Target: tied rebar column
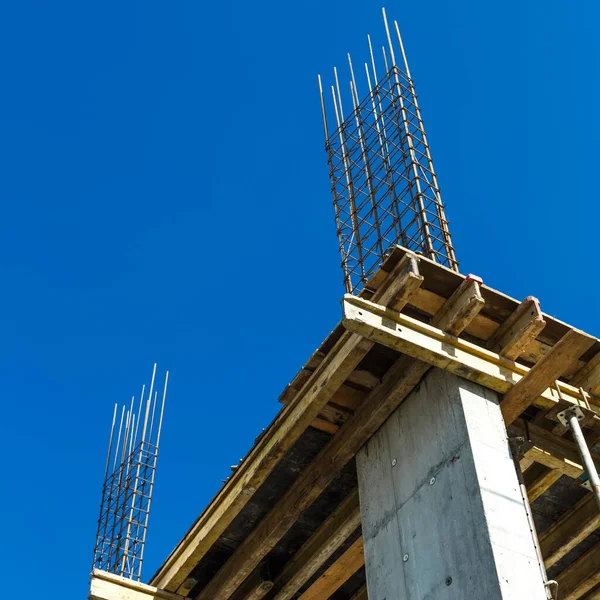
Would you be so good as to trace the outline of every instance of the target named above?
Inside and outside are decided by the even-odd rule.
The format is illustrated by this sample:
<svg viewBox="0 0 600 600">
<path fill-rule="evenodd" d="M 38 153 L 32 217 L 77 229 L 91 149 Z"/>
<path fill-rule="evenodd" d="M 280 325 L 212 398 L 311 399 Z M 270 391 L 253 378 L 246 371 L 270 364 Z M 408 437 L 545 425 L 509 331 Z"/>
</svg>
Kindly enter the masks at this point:
<svg viewBox="0 0 600 600">
<path fill-rule="evenodd" d="M 93 567 L 124 577 L 139 581 L 141 577 L 145 542 L 152 496 L 169 372 L 166 373 L 162 398 L 157 415 L 158 393 L 153 390 L 156 371 L 155 364 L 148 396 L 144 399 L 145 385 L 142 389 L 137 416 L 133 411 L 134 397 L 128 410 L 122 407 L 120 420 L 116 437 L 117 404 L 114 410 L 108 449 L 93 563 Z"/>
<path fill-rule="evenodd" d="M 371 41 L 369 36 L 370 64 L 365 63 L 366 81 L 370 93 L 360 101 L 353 65 L 349 55 L 351 112 L 345 117 L 337 69 L 334 69 L 334 83 L 331 87 L 331 101 L 335 118 L 335 127 L 330 131 L 327 119 L 325 98 L 320 75 L 319 82 L 327 151 L 339 244 L 346 291 L 350 293 L 359 292 L 383 260 L 390 247 L 399 245 L 423 255 L 454 270 L 459 270 L 416 95 L 397 23 L 394 22 L 398 48 L 402 57 L 402 67 L 396 61 L 396 54 L 384 10 L 384 19 L 388 48 L 382 47 L 384 74 L 379 79 Z"/>
</svg>

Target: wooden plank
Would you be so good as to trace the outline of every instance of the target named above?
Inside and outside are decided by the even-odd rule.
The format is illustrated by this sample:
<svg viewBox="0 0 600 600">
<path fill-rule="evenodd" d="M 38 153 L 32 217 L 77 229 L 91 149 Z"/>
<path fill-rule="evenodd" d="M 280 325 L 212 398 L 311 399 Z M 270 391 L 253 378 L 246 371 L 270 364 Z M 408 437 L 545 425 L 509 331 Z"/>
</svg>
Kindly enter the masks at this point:
<svg viewBox="0 0 600 600">
<path fill-rule="evenodd" d="M 531 296 L 526 298 L 510 316 L 494 333 L 488 341 L 487 348 L 511 360 L 516 360 L 543 329 L 546 324 L 540 309 L 539 301 Z"/>
<path fill-rule="evenodd" d="M 444 301 L 465 277 L 425 257 L 420 257 L 419 270 L 426 280 L 409 304 L 421 312 L 431 315 L 435 313 Z M 482 285 L 482 294 L 487 302 L 486 310 L 475 317 L 464 331 L 485 342 L 519 305 L 518 301 L 496 290 Z M 537 362 L 558 340 L 571 327 L 547 314 L 542 315 L 547 324 L 541 335 L 539 340 L 533 340 L 527 348 L 521 358 L 531 363 Z M 391 252 L 379 271 L 375 274 L 367 286 L 376 291 L 386 275 L 407 250 L 401 247 L 396 247 Z M 571 376 L 584 364 L 578 360 L 579 365 L 574 365 L 565 372 L 565 376 Z M 372 297 L 365 295 L 366 300 Z"/>
<path fill-rule="evenodd" d="M 585 600 L 600 600 L 600 586 L 598 587 L 597 587 L 586 596 Z"/>
<path fill-rule="evenodd" d="M 531 458 L 526 455 L 528 454 L 525 454 L 519 461 L 520 468 L 522 473 L 525 473 L 531 466 L 535 464 L 535 461 Z"/>
<path fill-rule="evenodd" d="M 562 476 L 562 472 L 558 469 L 550 469 L 544 465 L 537 463 L 525 472 L 524 477 L 528 498 L 530 502 L 534 502 L 539 497 L 557 481 Z"/>
<path fill-rule="evenodd" d="M 600 395 L 600 353 L 598 353 L 570 379 L 570 383 L 576 387 L 581 387 L 588 392 L 595 395 Z"/>
<path fill-rule="evenodd" d="M 481 280 L 473 276 L 468 276 L 460 285 L 450 297 L 435 314 L 431 322 L 432 326 L 445 331 L 449 334 L 454 335 L 459 335 L 481 310 L 485 302 L 480 291 L 480 286 Z"/>
<path fill-rule="evenodd" d="M 582 473 L 583 468 L 577 445 L 569 440 L 556 435 L 533 423 L 529 423 L 527 429 L 531 442 L 537 447 L 559 459 L 568 461 Z M 517 435 L 525 435 L 525 428 L 518 420 L 511 426 L 509 430 Z M 592 457 L 598 469 L 600 469 L 600 456 L 592 453 Z"/>
<path fill-rule="evenodd" d="M 385 308 L 363 299 L 346 295 L 343 305 L 344 313 L 342 323 L 347 329 L 388 347 L 481 384 L 503 394 L 507 392 L 530 372 L 529 368 L 460 338 L 445 333 L 436 328 L 403 314 Z M 585 402 L 580 390 L 566 383 L 558 382 L 563 402 L 585 407 Z M 534 402 L 537 406 L 547 409 L 554 407 L 560 400 L 555 388 L 546 388 Z M 592 399 L 592 409 L 597 415 L 599 411 L 596 401 Z M 593 420 L 593 426 L 597 429 L 598 423 Z"/>
<path fill-rule="evenodd" d="M 413 253 L 407 253 L 397 264 L 386 279 L 382 287 L 378 291 L 379 303 L 386 305 L 395 310 L 401 311 L 415 294 L 423 282 L 424 278 L 419 272 L 418 267 L 418 259 Z M 397 282 L 392 290 L 390 292 L 390 286 L 391 282 Z"/>
<path fill-rule="evenodd" d="M 159 589 L 153 586 L 148 585 L 98 569 L 94 568 L 92 574 L 89 593 L 88 600 L 186 600 L 182 596 Z"/>
<path fill-rule="evenodd" d="M 600 542 L 589 550 L 555 578 L 558 583 L 559 596 L 560 600 L 577 600 L 582 597 L 593 588 L 600 583 Z"/>
<path fill-rule="evenodd" d="M 324 574 L 313 583 L 299 598 L 299 600 L 326 600 L 348 580 L 364 563 L 364 551 L 362 538 L 358 538 L 342 555 L 337 561 L 326 570 Z"/>
<path fill-rule="evenodd" d="M 235 600 L 260 600 L 269 594 L 275 583 L 260 569 L 258 569 L 244 583 L 237 591 L 235 595 Z"/>
<path fill-rule="evenodd" d="M 480 312 L 465 329 L 465 332 L 484 342 L 490 339 L 499 328 L 501 324 Z M 415 294 L 409 304 L 409 305 L 428 315 L 433 315 L 436 311 L 444 302 L 446 299 L 422 287 Z M 531 363 L 535 363 L 548 353 L 552 346 L 534 338 L 523 350 L 521 358 Z M 572 376 L 576 371 L 584 366 L 585 362 L 579 361 L 574 365 L 569 365 L 564 375 Z M 549 316 L 543 315 L 545 321 L 548 322 Z"/>
<path fill-rule="evenodd" d="M 505 396 L 501 404 L 503 415 L 507 426 L 514 422 L 519 416 L 526 409 L 550 386 L 563 375 L 568 365 L 578 358 L 596 342 L 595 338 L 573 328 L 538 362 L 532 367 L 528 374 L 517 383 L 513 387 Z"/>
<path fill-rule="evenodd" d="M 355 594 L 354 593 L 350 600 L 368 600 L 368 598 L 367 587 L 365 583 Z"/>
<path fill-rule="evenodd" d="M 539 538 L 541 551 L 544 558 L 546 568 L 550 568 L 592 533 L 600 527 L 600 515 L 594 495 L 589 493 L 557 521 L 550 526 Z"/>
<path fill-rule="evenodd" d="M 153 578 L 150 584 L 186 595 L 190 588 L 183 586 L 190 572 L 239 513 L 279 461 L 316 417 L 334 393 L 371 348 L 373 344 L 357 336 L 345 333 L 303 387 L 299 394 L 284 407 L 216 497 L 206 509 Z"/>
<path fill-rule="evenodd" d="M 348 538 L 360 526 L 360 514 L 358 490 L 354 489 L 340 505 L 321 525 L 317 530 L 286 564 L 282 572 L 276 579 L 272 595 L 275 600 L 289 600 L 325 563 L 329 558 Z"/>
<path fill-rule="evenodd" d="M 317 417 L 311 423 L 311 427 L 324 432 L 332 435 L 336 433 L 339 429 L 339 425 L 330 422 L 324 419 Z"/>
<path fill-rule="evenodd" d="M 331 482 L 337 474 L 417 384 L 430 367 L 425 363 L 404 356 L 397 361 L 384 376 L 380 384 L 369 393 L 363 402 L 297 479 L 266 517 L 259 523 L 199 594 L 196 600 L 227 600 L 235 590 L 289 529 L 298 517 L 320 494 Z M 455 302 L 456 318 L 464 323 L 464 307 L 468 302 Z M 444 318 L 449 328 L 456 328 L 452 312 L 444 311 Z M 471 293 L 473 289 L 470 285 L 464 293 Z"/>
<path fill-rule="evenodd" d="M 548 452 L 538 447 L 534 446 L 527 453 L 534 461 L 551 469 L 557 470 L 574 479 L 580 478 L 583 473 L 583 470 L 581 465 L 568 460 L 559 458 Z"/>
</svg>

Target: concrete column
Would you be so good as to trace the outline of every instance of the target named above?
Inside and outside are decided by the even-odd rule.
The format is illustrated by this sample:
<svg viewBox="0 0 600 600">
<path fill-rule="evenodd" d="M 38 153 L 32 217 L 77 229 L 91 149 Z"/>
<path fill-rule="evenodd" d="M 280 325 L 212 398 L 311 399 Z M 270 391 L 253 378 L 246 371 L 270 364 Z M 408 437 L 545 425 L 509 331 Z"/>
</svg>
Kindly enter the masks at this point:
<svg viewBox="0 0 600 600">
<path fill-rule="evenodd" d="M 419 386 L 396 410 L 357 456 L 357 465 L 369 600 L 430 600 L 445 599 L 468 600 L 547 600 L 546 591 L 521 495 L 496 394 L 488 389 L 438 369 L 432 369 Z"/>
</svg>

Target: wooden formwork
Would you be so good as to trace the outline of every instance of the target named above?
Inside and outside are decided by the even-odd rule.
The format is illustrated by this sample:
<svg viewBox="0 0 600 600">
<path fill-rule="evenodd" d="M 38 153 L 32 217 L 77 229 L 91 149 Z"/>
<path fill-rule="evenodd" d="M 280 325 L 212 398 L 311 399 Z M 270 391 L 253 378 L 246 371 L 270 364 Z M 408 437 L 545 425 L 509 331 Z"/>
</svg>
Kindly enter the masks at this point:
<svg viewBox="0 0 600 600">
<path fill-rule="evenodd" d="M 586 478 L 575 443 L 556 415 L 568 406 L 579 405 L 585 416 L 582 426 L 593 453 L 600 439 L 600 340 L 544 314 L 534 297 L 519 302 L 484 285 L 478 277 L 466 277 L 398 247 L 394 248 L 359 297 L 344 297 L 343 318 L 280 396 L 283 408 L 151 580 L 150 585 L 197 600 L 218 600 L 259 598 L 312 600 L 366 598 L 364 563 L 354 456 L 432 367 L 443 368 L 503 394 L 501 407 L 509 435 L 521 440 L 519 457 L 548 575 L 558 581 L 561 599 L 600 598 L 600 516 L 593 495 L 581 485 Z"/>
</svg>

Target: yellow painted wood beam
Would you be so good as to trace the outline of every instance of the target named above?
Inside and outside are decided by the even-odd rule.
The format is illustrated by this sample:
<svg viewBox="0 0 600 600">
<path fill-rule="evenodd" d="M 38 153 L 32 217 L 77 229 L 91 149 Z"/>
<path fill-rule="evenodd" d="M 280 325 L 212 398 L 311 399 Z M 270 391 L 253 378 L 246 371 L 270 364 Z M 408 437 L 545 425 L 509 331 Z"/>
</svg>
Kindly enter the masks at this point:
<svg viewBox="0 0 600 600">
<path fill-rule="evenodd" d="M 532 370 L 527 367 L 453 335 L 444 332 L 435 327 L 363 299 L 346 295 L 343 302 L 343 324 L 348 330 L 412 357 L 449 371 L 505 395 Z M 564 402 L 579 406 L 585 411 L 587 407 L 586 400 L 579 389 L 562 382 L 557 382 Z M 542 408 L 553 408 L 561 399 L 554 387 L 546 387 L 532 402 Z M 593 399 L 591 409 L 596 415 L 600 414 L 600 410 Z M 598 427 L 597 420 L 593 426 Z"/>
</svg>

